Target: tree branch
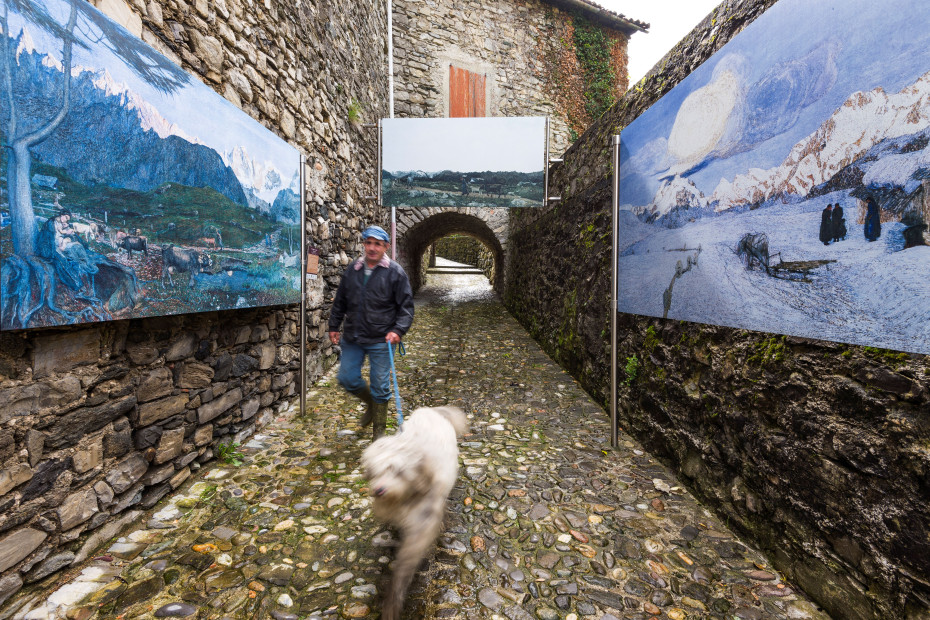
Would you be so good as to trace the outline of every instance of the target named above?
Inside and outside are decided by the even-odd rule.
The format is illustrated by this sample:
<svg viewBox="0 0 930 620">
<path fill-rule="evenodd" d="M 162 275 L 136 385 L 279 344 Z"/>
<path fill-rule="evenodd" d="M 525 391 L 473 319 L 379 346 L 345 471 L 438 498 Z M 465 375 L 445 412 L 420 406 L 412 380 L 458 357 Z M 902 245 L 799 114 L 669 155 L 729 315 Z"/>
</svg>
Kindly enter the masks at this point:
<svg viewBox="0 0 930 620">
<path fill-rule="evenodd" d="M 57 115 L 42 128 L 30 134 L 25 135 L 21 140 L 28 146 L 37 144 L 48 138 L 63 120 L 69 111 L 70 107 L 71 63 L 74 38 L 73 34 L 77 19 L 77 7 L 72 3 L 70 16 L 63 35 L 63 62 L 63 84 L 62 103 Z"/>
</svg>

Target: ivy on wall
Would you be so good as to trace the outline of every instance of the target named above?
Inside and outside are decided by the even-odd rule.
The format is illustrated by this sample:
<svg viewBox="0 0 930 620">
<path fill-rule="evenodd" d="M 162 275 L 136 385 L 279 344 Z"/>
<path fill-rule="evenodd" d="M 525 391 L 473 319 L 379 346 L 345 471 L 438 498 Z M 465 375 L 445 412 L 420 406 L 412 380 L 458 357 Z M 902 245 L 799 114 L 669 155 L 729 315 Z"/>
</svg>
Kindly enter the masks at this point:
<svg viewBox="0 0 930 620">
<path fill-rule="evenodd" d="M 582 16 L 573 15 L 574 29 L 573 36 L 576 56 L 583 74 L 585 110 L 591 120 L 598 118 L 616 101 L 614 87 L 616 80 L 611 64 L 612 54 L 612 42 L 606 35 L 603 29 L 593 24 Z"/>
<path fill-rule="evenodd" d="M 578 14 L 550 10 L 546 13 L 548 24 L 547 31 L 537 41 L 537 50 L 541 68 L 537 75 L 546 85 L 559 110 L 564 116 L 574 140 L 615 102 L 617 94 L 626 87 L 626 48 L 624 35 L 610 31 Z"/>
</svg>

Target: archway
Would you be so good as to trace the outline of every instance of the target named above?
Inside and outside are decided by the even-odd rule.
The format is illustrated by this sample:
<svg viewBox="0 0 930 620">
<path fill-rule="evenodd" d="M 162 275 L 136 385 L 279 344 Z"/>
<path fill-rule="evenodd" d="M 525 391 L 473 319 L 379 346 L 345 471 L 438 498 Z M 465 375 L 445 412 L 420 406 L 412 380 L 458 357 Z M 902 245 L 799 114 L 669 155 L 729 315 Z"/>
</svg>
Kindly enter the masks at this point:
<svg viewBox="0 0 930 620">
<path fill-rule="evenodd" d="M 506 233 L 508 229 L 508 215 L 506 209 L 463 208 L 454 210 L 428 209 L 405 210 L 398 218 L 397 235 L 397 257 L 407 272 L 415 292 L 424 284 L 424 256 L 434 242 L 448 235 L 461 234 L 471 236 L 486 246 L 493 257 L 489 278 L 494 289 L 499 293 L 503 291 L 504 279 L 504 260 L 506 248 Z"/>
</svg>

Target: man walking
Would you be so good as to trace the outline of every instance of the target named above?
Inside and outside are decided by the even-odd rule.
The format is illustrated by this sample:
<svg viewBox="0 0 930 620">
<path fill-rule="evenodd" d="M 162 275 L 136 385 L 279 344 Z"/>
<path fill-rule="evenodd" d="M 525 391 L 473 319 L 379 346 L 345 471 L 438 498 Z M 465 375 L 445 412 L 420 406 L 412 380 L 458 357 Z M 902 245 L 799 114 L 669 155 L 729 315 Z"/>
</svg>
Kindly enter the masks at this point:
<svg viewBox="0 0 930 620">
<path fill-rule="evenodd" d="M 400 265 L 386 256 L 390 238 L 384 230 L 377 226 L 370 226 L 362 232 L 364 243 L 364 256 L 356 260 L 346 269 L 336 293 L 329 321 L 329 336 L 332 344 L 340 344 L 340 328 L 345 320 L 342 342 L 342 355 L 337 379 L 344 388 L 367 404 L 367 410 L 361 421 L 363 427 L 373 423 L 373 440 L 381 437 L 385 430 L 388 402 L 390 398 L 390 361 L 388 347 L 399 343 L 411 326 L 414 313 L 413 297 L 408 277 Z M 362 378 L 361 369 L 366 354 L 370 365 L 370 385 Z"/>
</svg>

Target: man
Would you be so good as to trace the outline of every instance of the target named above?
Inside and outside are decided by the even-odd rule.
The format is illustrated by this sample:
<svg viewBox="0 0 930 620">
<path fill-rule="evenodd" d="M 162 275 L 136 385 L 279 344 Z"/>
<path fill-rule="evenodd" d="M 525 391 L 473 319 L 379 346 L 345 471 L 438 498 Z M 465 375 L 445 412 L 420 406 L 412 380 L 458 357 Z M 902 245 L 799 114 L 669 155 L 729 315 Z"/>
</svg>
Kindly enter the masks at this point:
<svg viewBox="0 0 930 620">
<path fill-rule="evenodd" d="M 344 388 L 367 404 L 367 410 L 361 421 L 363 427 L 373 423 L 373 440 L 384 435 L 390 391 L 390 361 L 388 347 L 399 343 L 412 324 L 414 309 L 412 291 L 407 275 L 401 266 L 386 256 L 390 239 L 387 233 L 379 226 L 370 226 L 363 231 L 364 257 L 355 260 L 344 273 L 336 294 L 329 321 L 329 337 L 333 344 L 340 344 L 340 327 L 345 319 L 341 364 L 337 379 Z M 370 387 L 362 377 L 361 366 L 367 354 L 370 366 Z"/>
</svg>

